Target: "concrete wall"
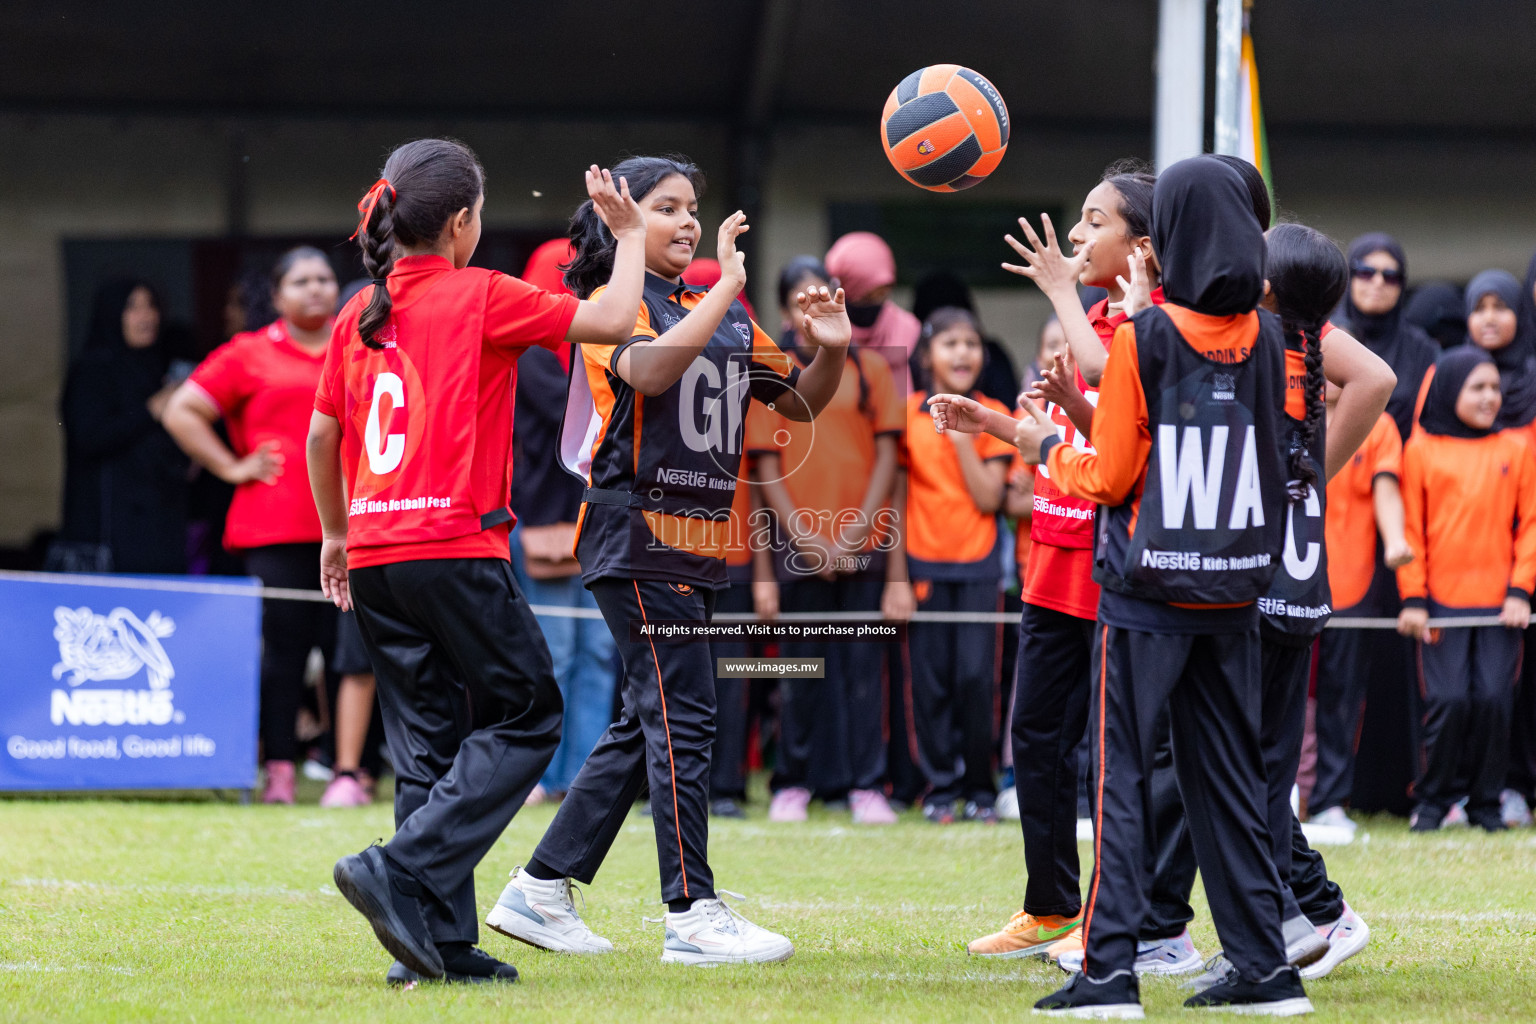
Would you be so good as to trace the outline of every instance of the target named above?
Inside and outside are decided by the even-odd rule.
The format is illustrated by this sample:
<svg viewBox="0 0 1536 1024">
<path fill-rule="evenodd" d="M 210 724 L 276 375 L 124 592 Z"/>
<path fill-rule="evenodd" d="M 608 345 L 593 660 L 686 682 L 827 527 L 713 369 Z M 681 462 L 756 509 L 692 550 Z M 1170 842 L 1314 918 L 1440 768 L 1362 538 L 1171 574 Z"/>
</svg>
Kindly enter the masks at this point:
<svg viewBox="0 0 1536 1024">
<path fill-rule="evenodd" d="M 352 230 L 355 198 L 373 178 L 390 145 L 409 138 L 447 132 L 475 146 L 488 168 L 487 225 L 504 228 L 562 222 L 582 196 L 580 168 L 625 152 L 686 151 L 724 182 L 730 142 L 722 130 L 690 124 L 213 119 L 0 114 L 0 396 L 0 545 L 22 545 L 38 530 L 57 526 L 63 441 L 56 411 L 66 348 L 62 243 L 66 238 L 219 237 L 229 228 L 231 185 L 243 174 L 247 231 L 253 235 Z M 1408 249 L 1413 277 L 1464 280 L 1488 265 L 1522 272 L 1536 242 L 1536 201 L 1526 183 L 1536 146 L 1529 138 L 1303 137 L 1277 132 L 1271 138 L 1276 189 L 1282 209 L 1344 241 L 1367 229 L 1393 230 Z M 796 253 L 825 251 L 828 202 L 908 197 L 912 190 L 885 165 L 872 124 L 866 127 L 789 126 L 774 134 L 764 184 L 764 218 L 756 225 L 750 294 L 772 331 L 773 283 L 778 265 Z M 1035 130 L 1021 123 L 1000 171 L 973 194 L 979 200 L 1037 200 L 1075 211 L 1105 163 L 1124 155 L 1148 155 L 1151 139 L 1143 132 Z M 986 326 L 1024 356 L 1049 309 L 1032 288 L 982 291 L 977 297 Z M 718 186 L 703 203 L 708 255 L 728 191 Z M 997 258 L 1009 256 L 999 238 Z"/>
</svg>

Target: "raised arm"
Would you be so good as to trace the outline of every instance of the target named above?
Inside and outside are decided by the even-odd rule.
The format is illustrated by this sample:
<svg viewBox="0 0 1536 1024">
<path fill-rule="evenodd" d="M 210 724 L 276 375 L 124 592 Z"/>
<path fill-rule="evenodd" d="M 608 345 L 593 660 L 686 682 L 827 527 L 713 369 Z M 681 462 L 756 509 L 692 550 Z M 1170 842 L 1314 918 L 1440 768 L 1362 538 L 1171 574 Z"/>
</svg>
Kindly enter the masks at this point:
<svg viewBox="0 0 1536 1024">
<path fill-rule="evenodd" d="M 616 240 L 613 271 L 608 286 L 597 299 L 581 301 L 567 331 L 566 340 L 571 343 L 619 344 L 629 338 L 636 321 L 643 290 L 646 226 L 643 212 L 630 195 L 626 180 L 621 177 L 616 188 L 609 171 L 593 165 L 586 173 L 586 186 L 595 210 Z"/>
<path fill-rule="evenodd" d="M 1019 218 L 1019 226 L 1030 244 L 1026 246 L 1011 235 L 1006 235 L 1005 240 L 1025 262 L 1021 265 L 1002 263 L 1004 270 L 1033 279 L 1049 300 L 1063 328 L 1068 347 L 1084 378 L 1092 387 L 1099 384 L 1107 359 L 1105 348 L 1086 316 L 1077 293 L 1076 282 L 1093 249 L 1091 241 L 1080 251 L 1068 257 L 1059 245 L 1049 216 L 1042 213 L 1041 218 L 1045 241 L 1041 240 L 1026 218 Z"/>
</svg>

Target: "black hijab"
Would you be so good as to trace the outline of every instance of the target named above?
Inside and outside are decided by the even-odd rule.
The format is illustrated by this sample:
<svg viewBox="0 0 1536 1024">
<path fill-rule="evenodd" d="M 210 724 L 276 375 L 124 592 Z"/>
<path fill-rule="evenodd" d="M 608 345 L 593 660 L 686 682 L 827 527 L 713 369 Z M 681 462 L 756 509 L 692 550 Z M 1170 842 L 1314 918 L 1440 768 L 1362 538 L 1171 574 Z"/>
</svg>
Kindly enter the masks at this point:
<svg viewBox="0 0 1536 1024">
<path fill-rule="evenodd" d="M 77 359 L 113 367 L 113 372 L 120 375 L 123 389 L 141 393 L 146 397 L 160 388 L 169 365 L 170 355 L 164 340 L 166 328 L 163 303 L 156 289 L 150 283 L 138 279 L 111 279 L 100 286 L 95 295 L 84 350 Z M 134 292 L 141 288 L 148 290 L 161 316 L 161 331 L 155 342 L 144 348 L 132 348 L 128 344 L 122 330 L 122 317 Z"/>
<path fill-rule="evenodd" d="M 1486 351 L 1471 345 L 1464 345 L 1447 351 L 1435 362 L 1435 372 L 1427 392 L 1419 423 L 1428 434 L 1464 438 L 1480 438 L 1488 435 L 1494 431 L 1473 428 L 1462 421 L 1456 414 L 1455 407 L 1461 391 L 1472 371 L 1479 365 L 1495 363 L 1492 356 Z"/>
<path fill-rule="evenodd" d="M 1463 308 L 1463 294 L 1460 288 L 1446 282 L 1432 282 L 1416 288 L 1404 305 L 1402 319 L 1423 330 L 1444 349 L 1461 344 L 1466 337 L 1466 320 Z"/>
<path fill-rule="evenodd" d="M 1536 296 L 1532 293 L 1536 285 L 1536 256 L 1533 256 L 1515 302 L 1511 306 L 1517 313 L 1516 334 L 1510 345 L 1492 354 L 1500 369 L 1504 403 L 1497 422 L 1498 429 L 1526 426 L 1536 420 Z M 1476 285 L 1484 275 L 1480 274 L 1471 284 Z M 1511 283 L 1520 284 L 1511 277 Z"/>
<path fill-rule="evenodd" d="M 1344 327 L 1374 353 L 1387 362 L 1398 378 L 1386 410 L 1394 419 L 1404 440 L 1410 433 L 1414 408 L 1425 373 L 1434 364 L 1440 348 L 1424 331 L 1403 319 L 1402 299 L 1390 310 L 1381 314 L 1364 314 L 1353 304 L 1352 287 L 1346 293 L 1343 308 Z M 1378 232 L 1360 236 L 1349 245 L 1348 254 L 1351 269 L 1372 252 L 1385 251 L 1394 258 L 1403 274 L 1406 292 L 1406 256 L 1400 244 L 1390 235 Z"/>
<path fill-rule="evenodd" d="M 1154 189 L 1151 238 L 1162 272 L 1161 284 L 1167 301 L 1208 315 L 1231 315 L 1252 312 L 1262 296 L 1266 245 L 1247 187 L 1239 173 L 1222 162 L 1197 157 L 1178 162 L 1159 175 Z"/>
</svg>

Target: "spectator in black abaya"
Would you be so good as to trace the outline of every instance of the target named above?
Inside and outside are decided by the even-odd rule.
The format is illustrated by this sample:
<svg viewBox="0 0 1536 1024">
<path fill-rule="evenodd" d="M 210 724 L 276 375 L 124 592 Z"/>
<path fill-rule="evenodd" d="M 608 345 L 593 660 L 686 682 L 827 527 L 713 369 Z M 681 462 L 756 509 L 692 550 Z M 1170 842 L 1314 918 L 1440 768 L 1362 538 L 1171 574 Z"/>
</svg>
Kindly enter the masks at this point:
<svg viewBox="0 0 1536 1024">
<path fill-rule="evenodd" d="M 1386 410 L 1396 421 L 1401 437 L 1406 440 L 1410 431 L 1416 399 L 1425 375 L 1439 354 L 1440 348 L 1422 329 L 1407 321 L 1403 314 L 1407 259 L 1400 244 L 1386 233 L 1370 233 L 1354 239 L 1348 250 L 1351 279 L 1343 308 L 1344 327 L 1392 368 L 1398 380 Z"/>
<path fill-rule="evenodd" d="M 163 340 L 163 309 L 155 290 L 145 281 L 121 280 L 104 284 L 96 295 L 85 349 L 74 360 L 67 375 L 61 409 L 67 439 L 62 540 L 79 551 L 96 544 L 103 556 L 93 564 L 72 567 L 135 573 L 183 573 L 186 567 L 188 461 L 159 423 L 176 382 L 167 378 L 170 358 Z"/>
<path fill-rule="evenodd" d="M 974 300 L 969 288 L 959 276 L 946 270 L 928 272 L 914 285 L 913 314 L 922 322 L 935 310 L 946 307 L 961 308 L 975 314 Z M 993 337 L 983 336 L 985 359 L 976 384 L 977 389 L 1011 409 L 1016 403 L 1020 385 L 1012 359 L 1002 344 Z M 920 368 L 913 359 L 914 380 L 919 380 Z"/>
<path fill-rule="evenodd" d="M 1403 319 L 1424 331 L 1444 350 L 1462 344 L 1467 336 L 1461 289 L 1449 283 L 1433 282 L 1417 287 L 1404 306 Z"/>
<path fill-rule="evenodd" d="M 1415 774 L 1416 712 L 1411 682 L 1415 677 L 1411 642 L 1386 630 L 1329 630 L 1324 637 L 1317 681 L 1319 714 L 1330 700 L 1337 706 L 1340 694 L 1365 696 L 1355 729 L 1318 729 L 1318 787 L 1312 792 L 1310 808 L 1323 813 L 1347 805 L 1356 811 L 1387 810 L 1405 815 L 1412 806 L 1406 792 Z M 1417 397 L 1425 375 L 1441 351 L 1439 345 L 1403 315 L 1407 259 L 1398 241 L 1384 233 L 1370 233 L 1353 240 L 1348 251 L 1351 277 L 1340 324 L 1391 366 L 1398 379 L 1386 409 L 1405 441 L 1411 429 Z M 1371 581 L 1364 598 L 1350 610 L 1357 615 L 1395 618 L 1401 609 L 1394 571 L 1386 567 L 1378 537 Z M 1353 765 L 1353 773 L 1326 771 L 1328 765 Z"/>
</svg>

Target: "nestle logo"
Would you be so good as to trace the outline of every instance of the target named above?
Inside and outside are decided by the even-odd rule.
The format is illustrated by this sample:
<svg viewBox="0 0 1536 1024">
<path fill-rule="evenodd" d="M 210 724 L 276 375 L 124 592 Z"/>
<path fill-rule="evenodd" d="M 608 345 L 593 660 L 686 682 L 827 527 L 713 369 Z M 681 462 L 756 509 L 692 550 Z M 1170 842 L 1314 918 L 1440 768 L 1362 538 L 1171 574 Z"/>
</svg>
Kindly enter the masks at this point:
<svg viewBox="0 0 1536 1024">
<path fill-rule="evenodd" d="M 1158 570 L 1198 570 L 1201 566 L 1201 556 L 1199 552 L 1157 551 L 1147 549 L 1142 552 L 1141 566 Z"/>
<path fill-rule="evenodd" d="M 1229 401 L 1235 399 L 1235 378 L 1230 374 L 1223 372 L 1216 372 L 1212 378 L 1212 398 Z"/>
</svg>

